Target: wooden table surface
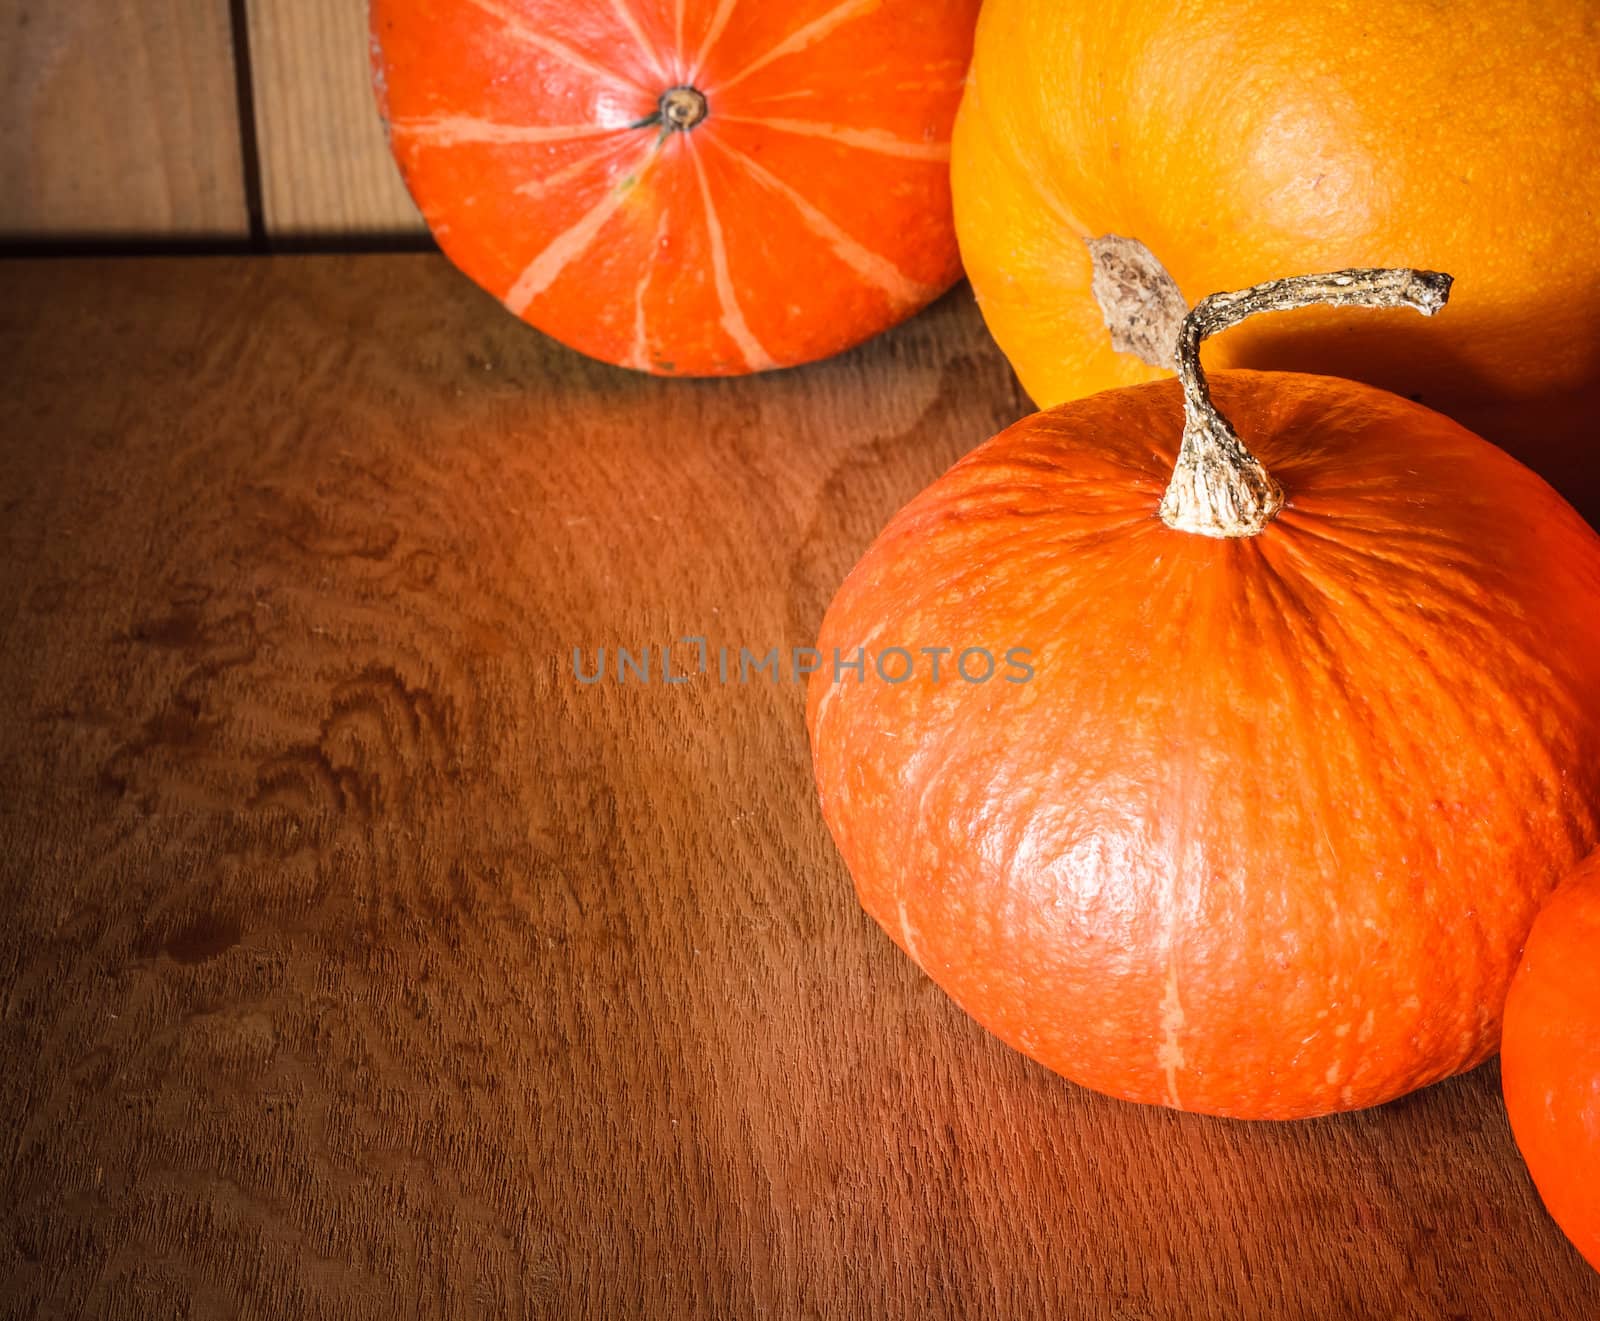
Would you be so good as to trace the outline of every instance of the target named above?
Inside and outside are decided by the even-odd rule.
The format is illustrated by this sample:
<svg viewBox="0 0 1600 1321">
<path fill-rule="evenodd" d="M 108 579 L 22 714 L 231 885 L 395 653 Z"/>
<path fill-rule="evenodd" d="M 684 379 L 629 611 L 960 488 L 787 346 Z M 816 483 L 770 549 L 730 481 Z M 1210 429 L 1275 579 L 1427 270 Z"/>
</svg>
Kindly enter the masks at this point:
<svg viewBox="0 0 1600 1321">
<path fill-rule="evenodd" d="M 963 290 L 867 348 L 814 368 L 726 382 L 661 382 L 593 364 L 525 330 L 431 255 L 267 259 L 10 263 L 0 267 L 0 1238 L 0 1312 L 20 1316 L 190 1317 L 1571 1318 L 1600 1316 L 1600 1283 L 1545 1216 L 1512 1147 L 1493 1065 L 1370 1113 L 1256 1126 L 1129 1106 L 1080 1090 L 1000 1046 L 958 1012 L 860 912 L 815 804 L 796 683 L 577 682 L 571 655 L 704 636 L 712 649 L 806 645 L 835 586 L 886 516 L 957 457 L 1028 408 Z"/>
</svg>

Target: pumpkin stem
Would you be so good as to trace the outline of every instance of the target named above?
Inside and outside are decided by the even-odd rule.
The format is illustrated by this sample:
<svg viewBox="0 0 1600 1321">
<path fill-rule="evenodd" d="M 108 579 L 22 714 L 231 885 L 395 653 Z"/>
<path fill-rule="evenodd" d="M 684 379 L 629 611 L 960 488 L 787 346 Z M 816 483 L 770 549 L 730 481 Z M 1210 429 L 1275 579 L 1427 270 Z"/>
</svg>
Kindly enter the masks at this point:
<svg viewBox="0 0 1600 1321">
<path fill-rule="evenodd" d="M 1184 395 L 1185 420 L 1181 448 L 1159 512 L 1165 524 L 1175 529 L 1223 539 L 1258 535 L 1283 507 L 1285 495 L 1281 486 L 1246 447 L 1213 402 L 1199 359 L 1201 341 L 1255 314 L 1318 305 L 1412 308 L 1429 317 L 1445 306 L 1453 277 L 1437 272 L 1406 269 L 1353 269 L 1270 281 L 1235 292 L 1215 294 L 1201 301 L 1185 316 L 1178 336 L 1177 368 Z"/>
<path fill-rule="evenodd" d="M 664 130 L 688 131 L 693 128 L 707 116 L 708 104 L 704 93 L 692 86 L 682 85 L 673 87 L 662 93 L 658 102 L 658 115 Z"/>
</svg>

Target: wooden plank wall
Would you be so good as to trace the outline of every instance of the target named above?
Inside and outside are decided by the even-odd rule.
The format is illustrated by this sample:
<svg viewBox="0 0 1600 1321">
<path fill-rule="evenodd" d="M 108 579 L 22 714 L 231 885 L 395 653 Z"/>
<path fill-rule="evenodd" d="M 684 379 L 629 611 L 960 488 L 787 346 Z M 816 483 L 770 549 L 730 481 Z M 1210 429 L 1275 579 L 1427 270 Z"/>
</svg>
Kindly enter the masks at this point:
<svg viewBox="0 0 1600 1321">
<path fill-rule="evenodd" d="M 0 0 L 0 236 L 236 238 L 245 236 L 248 224 L 228 0 Z"/>
<path fill-rule="evenodd" d="M 427 232 L 390 157 L 369 85 L 368 43 L 365 0 L 248 0 L 248 22 L 265 225 L 269 235 L 288 240 Z"/>
<path fill-rule="evenodd" d="M 151 242 L 329 246 L 427 235 L 389 157 L 367 84 L 366 0 L 0 0 L 0 244 L 12 249 L 63 243 L 105 244 L 108 248 Z"/>
</svg>

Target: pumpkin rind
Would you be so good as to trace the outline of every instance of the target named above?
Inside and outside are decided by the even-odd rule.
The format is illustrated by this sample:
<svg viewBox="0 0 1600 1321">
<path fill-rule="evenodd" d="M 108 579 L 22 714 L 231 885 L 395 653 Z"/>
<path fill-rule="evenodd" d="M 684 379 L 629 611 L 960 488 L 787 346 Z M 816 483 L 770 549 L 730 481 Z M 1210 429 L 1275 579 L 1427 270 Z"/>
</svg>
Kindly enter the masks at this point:
<svg viewBox="0 0 1600 1321">
<path fill-rule="evenodd" d="M 372 0 L 373 78 L 392 147 L 409 189 L 444 251 L 461 269 L 531 324 L 593 357 L 659 374 L 719 375 L 791 365 L 836 353 L 901 320 L 950 286 L 960 273 L 948 195 L 949 134 L 971 45 L 978 0 L 838 0 L 771 6 L 745 0 Z M 663 99 L 682 87 L 700 93 L 704 114 L 671 113 Z"/>
<path fill-rule="evenodd" d="M 1600 1271 L 1600 855 L 1594 855 L 1557 889 L 1535 921 L 1507 999 L 1502 1050 L 1502 1080 L 1508 1114 L 1519 1149 L 1551 1215 L 1588 1261 Z"/>
<path fill-rule="evenodd" d="M 1093 396 L 1023 420 L 967 457 L 893 519 L 840 589 L 819 634 L 825 664 L 810 682 L 808 720 L 823 811 L 867 911 L 961 1006 L 1006 1041 L 1066 1076 L 1119 1097 L 1232 1116 L 1290 1118 L 1375 1104 L 1480 1063 L 1497 1045 L 1501 1005 L 1522 940 L 1544 893 L 1600 838 L 1600 540 L 1541 479 L 1444 417 L 1378 390 L 1328 378 L 1227 371 L 1212 377 L 1214 399 L 1288 493 L 1288 504 L 1258 536 L 1224 541 L 1168 529 L 1157 516 L 1183 425 L 1176 380 Z M 889 647 L 1031 648 L 1031 682 L 933 682 L 925 666 L 907 683 L 840 681 L 831 658 Z"/>
<path fill-rule="evenodd" d="M 1324 311 L 1258 319 L 1207 350 L 1207 366 L 1312 371 L 1360 379 L 1423 401 L 1586 490 L 1593 419 L 1600 407 L 1600 328 L 1591 297 L 1600 284 L 1600 152 L 1600 25 L 1585 0 L 1493 0 L 1466 8 L 1416 0 L 1358 7 L 1217 0 L 1207 4 L 987 0 L 980 20 L 971 74 L 956 126 L 952 166 L 957 225 L 965 265 L 990 330 L 1041 407 L 1168 373 L 1114 347 L 1092 288 L 1089 240 L 1110 235 L 1143 242 L 1176 281 L 1187 302 L 1298 270 L 1411 264 L 1451 272 L 1459 281 L 1450 316 L 1436 328 L 1395 313 Z"/>
</svg>

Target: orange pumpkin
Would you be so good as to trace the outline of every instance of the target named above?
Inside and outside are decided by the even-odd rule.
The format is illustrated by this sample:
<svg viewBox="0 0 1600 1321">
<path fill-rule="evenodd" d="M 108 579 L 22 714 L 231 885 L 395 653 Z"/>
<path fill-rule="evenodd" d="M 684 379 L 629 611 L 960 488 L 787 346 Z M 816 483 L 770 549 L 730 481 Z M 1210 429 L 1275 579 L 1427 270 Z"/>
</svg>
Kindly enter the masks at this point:
<svg viewBox="0 0 1600 1321">
<path fill-rule="evenodd" d="M 1502 1047 L 1502 1080 L 1508 1113 L 1518 1146 L 1549 1212 L 1590 1263 L 1600 1270 L 1600 854 L 1595 854 L 1556 890 L 1535 922 L 1507 998 Z"/>
<path fill-rule="evenodd" d="M 986 0 L 955 134 L 952 167 L 960 251 L 987 323 L 1040 406 L 1170 374 L 1174 331 L 1186 305 L 1214 290 L 1241 288 L 1292 270 L 1420 264 L 1454 273 L 1458 291 L 1448 322 L 1425 329 L 1397 312 L 1363 316 L 1336 309 L 1253 321 L 1208 353 L 1207 366 L 1317 371 L 1360 379 L 1422 401 L 1510 448 L 1571 489 L 1598 493 L 1588 455 L 1600 402 L 1600 241 L 1600 26 L 1592 0 L 1478 0 L 1467 6 L 1410 0 L 1356 6 L 1241 0 L 1062 3 L 1058 0 Z"/>
<path fill-rule="evenodd" d="M 1286 1118 L 1372 1105 L 1478 1064 L 1497 1047 L 1502 1003 L 1522 941 L 1549 886 L 1600 840 L 1600 539 L 1543 480 L 1449 419 L 1390 393 L 1331 377 L 1236 371 L 1199 375 L 1199 339 L 1244 314 L 1317 300 L 1436 307 L 1445 281 L 1408 272 L 1353 272 L 1270 285 L 1204 301 L 1184 322 L 1185 377 L 1095 395 L 1025 419 L 974 451 L 894 517 L 843 584 L 822 625 L 807 714 L 822 810 L 867 911 L 954 1000 L 1005 1041 L 1072 1079 L 1119 1097 L 1232 1116 Z"/>
<path fill-rule="evenodd" d="M 833 354 L 891 326 L 949 287 L 959 275 L 948 190 L 949 135 L 970 50 L 978 0 L 806 0 L 782 5 L 734 0 L 373 0 L 370 11 L 375 86 L 392 148 L 412 194 L 445 254 L 514 313 L 572 347 L 609 362 L 663 374 L 720 375 L 791 365 Z"/>
</svg>

